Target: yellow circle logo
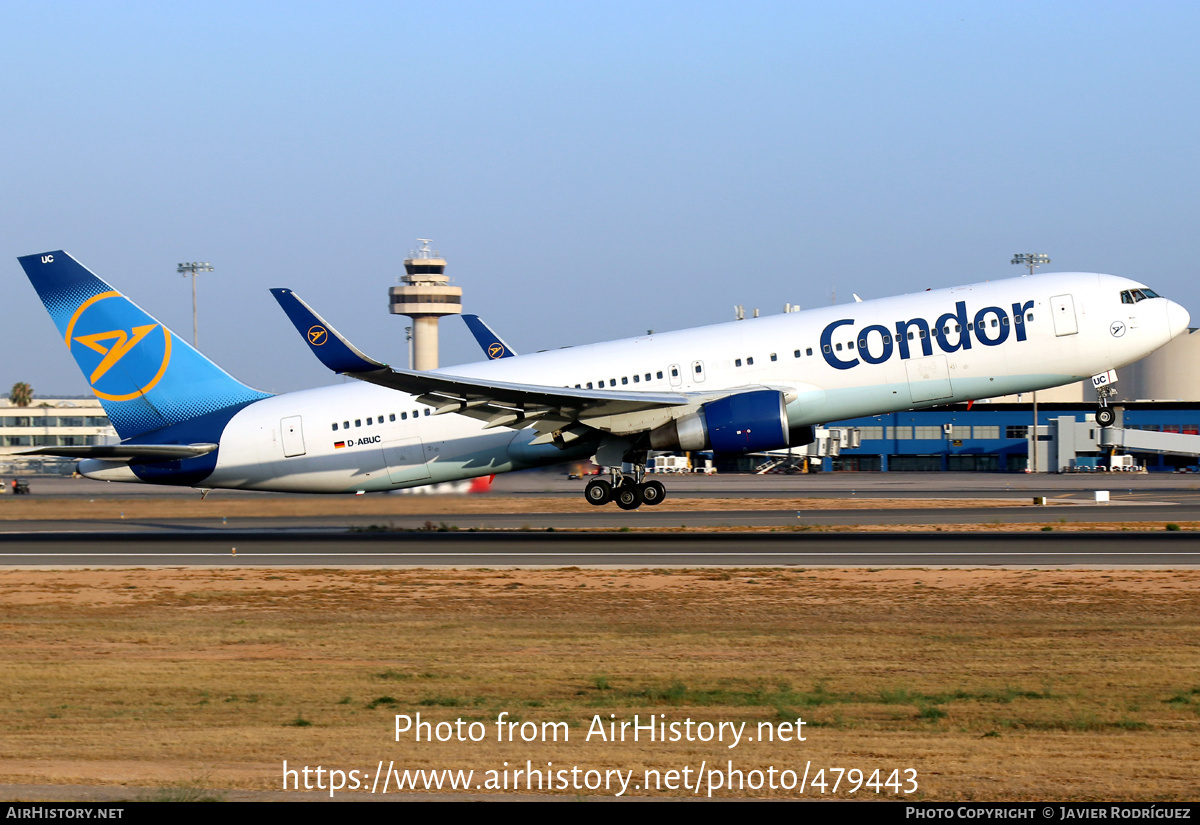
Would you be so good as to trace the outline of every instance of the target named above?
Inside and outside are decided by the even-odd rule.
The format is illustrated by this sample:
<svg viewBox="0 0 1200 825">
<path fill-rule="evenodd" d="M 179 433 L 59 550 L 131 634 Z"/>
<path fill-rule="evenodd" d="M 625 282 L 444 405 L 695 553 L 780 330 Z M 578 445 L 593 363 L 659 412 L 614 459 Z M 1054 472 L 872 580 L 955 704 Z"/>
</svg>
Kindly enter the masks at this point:
<svg viewBox="0 0 1200 825">
<path fill-rule="evenodd" d="M 489 358 L 494 360 L 503 357 L 505 353 L 505 348 L 500 343 L 496 342 L 489 345 L 488 352 Z"/>
<path fill-rule="evenodd" d="M 90 297 L 75 312 L 67 325 L 65 342 L 88 379 L 94 393 L 98 398 L 115 401 L 128 401 L 145 395 L 161 380 L 170 362 L 172 343 L 171 333 L 114 290 Z M 102 304 L 106 299 L 119 299 L 116 303 Z M 161 336 L 152 334 L 161 329 Z"/>
<path fill-rule="evenodd" d="M 326 329 L 319 325 L 314 325 L 307 330 L 307 338 L 311 346 L 322 346 L 328 339 L 328 334 Z"/>
</svg>

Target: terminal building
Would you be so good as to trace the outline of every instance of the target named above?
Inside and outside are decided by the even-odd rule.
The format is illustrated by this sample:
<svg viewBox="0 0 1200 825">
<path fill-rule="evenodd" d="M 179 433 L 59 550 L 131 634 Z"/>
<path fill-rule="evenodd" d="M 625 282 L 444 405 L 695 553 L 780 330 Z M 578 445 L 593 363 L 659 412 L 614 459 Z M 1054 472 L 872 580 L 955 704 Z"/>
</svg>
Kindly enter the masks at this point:
<svg viewBox="0 0 1200 825">
<path fill-rule="evenodd" d="M 118 443 L 119 439 L 98 399 L 93 398 L 34 398 L 28 407 L 17 407 L 6 398 L 0 399 L 0 473 L 12 475 L 23 473 L 71 473 L 76 462 L 72 459 L 41 456 L 22 456 L 23 452 L 39 447 L 104 445 Z"/>
</svg>

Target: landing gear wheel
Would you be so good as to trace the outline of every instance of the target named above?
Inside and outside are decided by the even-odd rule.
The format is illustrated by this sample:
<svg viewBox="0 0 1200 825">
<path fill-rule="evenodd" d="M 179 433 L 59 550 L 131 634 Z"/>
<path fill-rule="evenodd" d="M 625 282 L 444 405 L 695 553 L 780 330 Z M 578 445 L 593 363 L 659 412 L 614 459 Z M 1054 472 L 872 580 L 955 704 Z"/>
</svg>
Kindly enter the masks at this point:
<svg viewBox="0 0 1200 825">
<path fill-rule="evenodd" d="M 1115 421 L 1115 413 L 1110 407 L 1099 407 L 1095 414 L 1095 422 L 1101 427 L 1111 427 Z"/>
<path fill-rule="evenodd" d="M 642 484 L 640 492 L 644 504 L 652 506 L 657 505 L 665 499 L 666 495 L 665 486 L 660 482 L 653 480 Z"/>
<path fill-rule="evenodd" d="M 600 479 L 594 479 L 586 485 L 584 493 L 586 499 L 591 505 L 600 506 L 606 504 L 613 499 L 612 485 L 607 481 Z"/>
<path fill-rule="evenodd" d="M 615 492 L 616 503 L 622 510 L 634 510 L 641 506 L 643 499 L 640 491 L 637 486 L 630 484 L 622 484 Z"/>
</svg>

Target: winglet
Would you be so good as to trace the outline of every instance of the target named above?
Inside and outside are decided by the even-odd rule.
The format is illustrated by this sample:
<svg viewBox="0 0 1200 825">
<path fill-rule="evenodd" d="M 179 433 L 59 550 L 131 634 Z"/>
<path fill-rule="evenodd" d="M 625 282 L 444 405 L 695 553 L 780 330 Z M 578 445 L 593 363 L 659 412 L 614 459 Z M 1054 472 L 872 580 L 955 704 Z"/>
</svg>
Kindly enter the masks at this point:
<svg viewBox="0 0 1200 825">
<path fill-rule="evenodd" d="M 329 369 L 338 373 L 364 373 L 386 368 L 388 366 L 366 356 L 343 337 L 290 289 L 273 287 L 270 291 L 318 359 Z"/>
<path fill-rule="evenodd" d="M 490 361 L 503 358 L 516 356 L 518 353 L 506 344 L 478 315 L 470 314 L 462 314 L 462 318 Z"/>
</svg>

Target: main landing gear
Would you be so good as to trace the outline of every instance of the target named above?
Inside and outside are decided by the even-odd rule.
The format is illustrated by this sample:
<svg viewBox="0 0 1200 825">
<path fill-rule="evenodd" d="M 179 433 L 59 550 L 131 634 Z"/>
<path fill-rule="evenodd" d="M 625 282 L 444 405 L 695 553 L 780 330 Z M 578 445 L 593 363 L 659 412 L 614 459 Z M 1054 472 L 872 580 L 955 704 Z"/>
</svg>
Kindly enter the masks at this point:
<svg viewBox="0 0 1200 825">
<path fill-rule="evenodd" d="M 598 506 L 614 501 L 622 510 L 635 510 L 643 504 L 654 506 L 662 502 L 666 496 L 665 486 L 656 480 L 644 481 L 645 466 L 637 466 L 632 475 L 624 475 L 618 469 L 611 472 L 611 481 L 599 478 L 591 480 L 585 487 L 584 496 L 589 503 Z"/>
</svg>

